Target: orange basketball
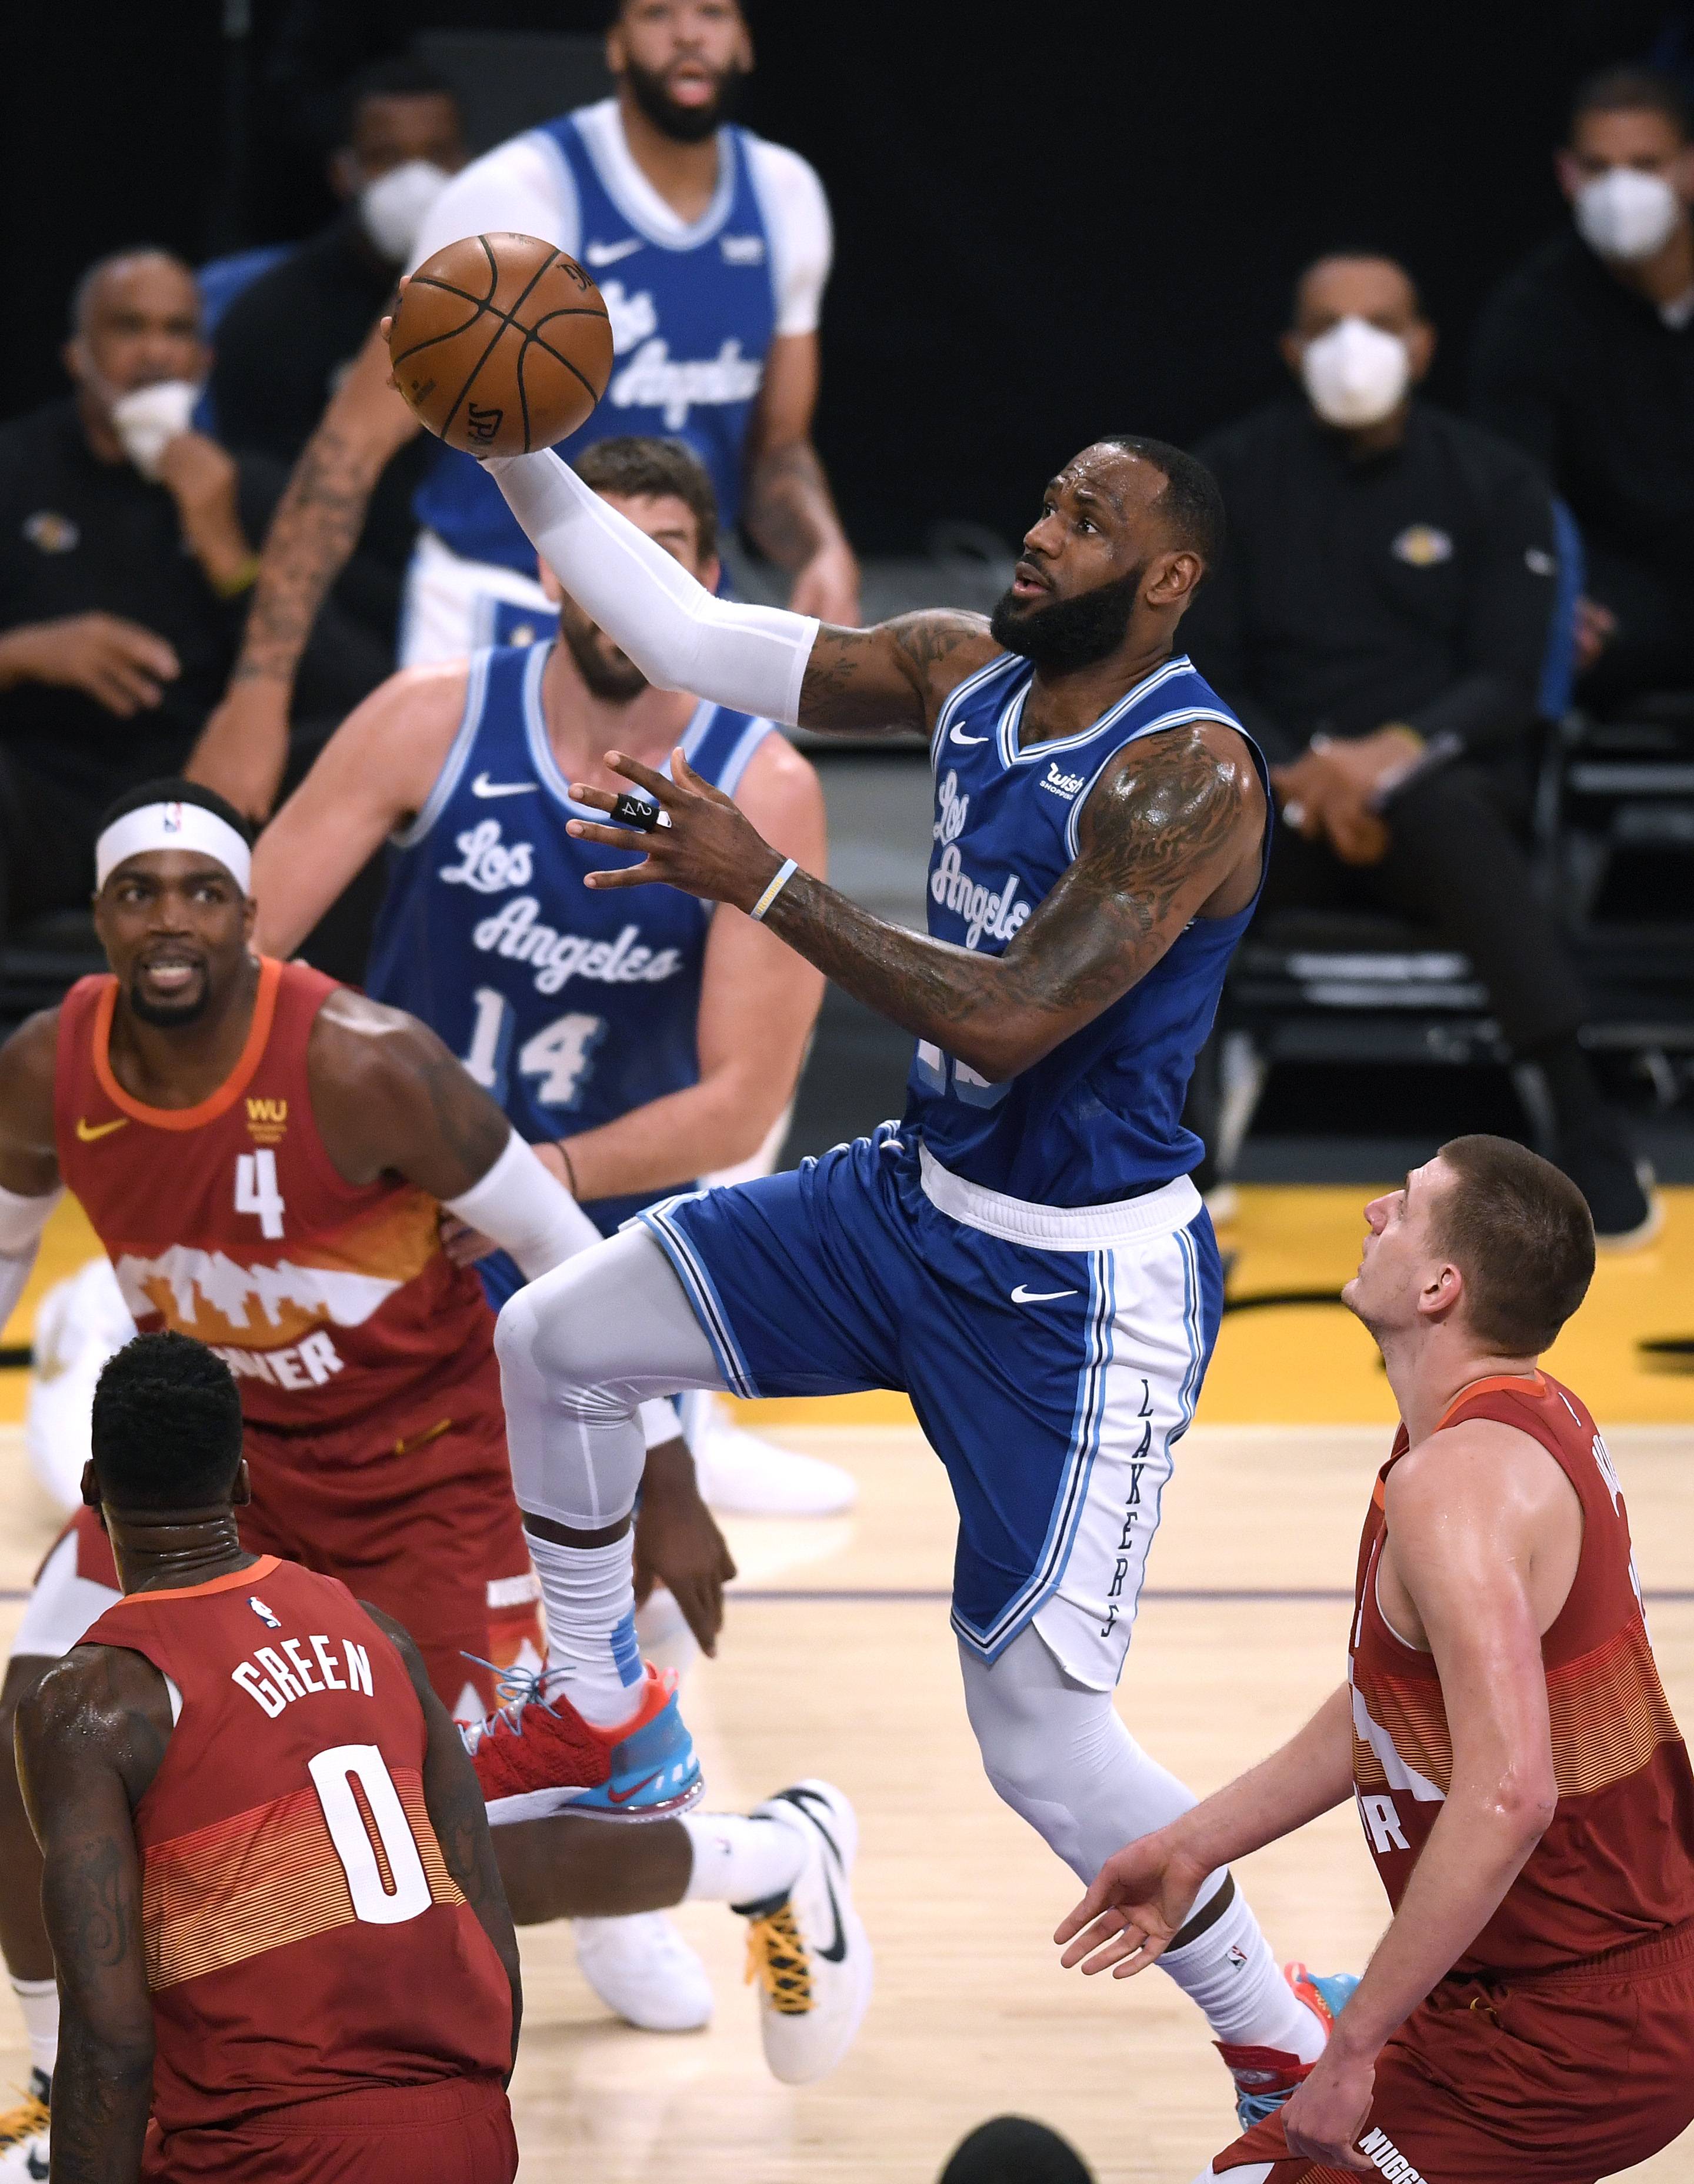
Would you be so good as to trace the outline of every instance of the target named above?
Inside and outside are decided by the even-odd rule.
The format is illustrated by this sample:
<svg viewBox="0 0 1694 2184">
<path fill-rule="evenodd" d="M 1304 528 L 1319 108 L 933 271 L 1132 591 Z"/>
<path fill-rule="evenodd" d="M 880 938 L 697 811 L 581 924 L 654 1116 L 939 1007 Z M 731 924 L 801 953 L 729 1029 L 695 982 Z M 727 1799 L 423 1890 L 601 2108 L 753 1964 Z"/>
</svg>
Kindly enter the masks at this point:
<svg viewBox="0 0 1694 2184">
<path fill-rule="evenodd" d="M 605 304 L 594 281 L 574 260 L 546 242 L 522 234 L 497 233 L 464 238 L 434 254 L 409 278 L 392 317 L 388 341 L 395 382 L 425 426 L 453 447 L 475 454 L 513 455 L 551 445 L 576 431 L 588 418 L 606 389 L 613 363 L 613 337 Z"/>
</svg>

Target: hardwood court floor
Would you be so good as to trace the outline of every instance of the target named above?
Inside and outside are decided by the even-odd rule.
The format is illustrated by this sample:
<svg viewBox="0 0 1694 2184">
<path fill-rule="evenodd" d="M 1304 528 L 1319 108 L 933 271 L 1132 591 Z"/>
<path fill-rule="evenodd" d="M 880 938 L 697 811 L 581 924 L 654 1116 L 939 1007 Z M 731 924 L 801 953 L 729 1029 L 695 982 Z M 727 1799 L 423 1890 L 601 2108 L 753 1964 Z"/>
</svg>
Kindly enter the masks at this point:
<svg viewBox="0 0 1694 2184">
<path fill-rule="evenodd" d="M 781 2088 L 763 2070 L 752 1999 L 739 1985 L 740 1922 L 716 1906 L 685 1908 L 679 1922 L 708 1960 L 718 1993 L 719 2020 L 701 2036 L 647 2036 L 613 2023 L 578 1977 L 563 1930 L 525 1936 L 527 2015 L 515 2095 L 525 2178 L 536 2184 L 665 2184 L 679 2175 L 710 2184 L 928 2184 L 966 2128 L 1003 2109 L 1038 2114 L 1067 2131 L 1107 2184 L 1186 2184 L 1231 2133 L 1225 2081 L 1197 2013 L 1156 1973 L 1124 1986 L 1060 1974 L 1047 1935 L 1075 1893 L 1070 1876 L 986 1789 L 964 1721 L 944 1601 L 953 1520 L 941 1471 L 909 1427 L 788 1428 L 782 1437 L 850 1464 L 863 1485 L 858 1512 L 811 1526 L 750 1519 L 732 1527 L 744 1574 L 719 1662 L 693 1672 L 685 1699 L 708 1771 L 708 1803 L 742 1807 L 802 1773 L 828 1774 L 858 1802 L 864 1832 L 858 1897 L 878 1953 L 878 1992 L 858 2048 L 830 2081 L 805 2092 Z M 1293 1728 L 1341 1674 L 1357 1529 L 1384 1439 L 1380 1427 L 1197 1426 L 1181 1449 L 1119 1702 L 1142 1741 L 1199 1788 L 1209 1787 Z M 1680 1718 L 1694 1728 L 1694 1429 L 1626 1424 L 1611 1436 L 1630 1506 L 1660 1660 Z M 1276 1948 L 1325 1970 L 1358 1965 L 1384 1920 L 1383 1904 L 1349 1809 L 1239 1869 Z M 0 1635 L 10 1636 L 21 1589 L 54 1524 L 14 1446 L 0 1472 Z M 1655 2184 L 1694 2184 L 1693 2137 L 1634 2174 Z M 26 2060 L 13 2014 L 0 2001 L 0 2081 L 22 2080 Z"/>
</svg>

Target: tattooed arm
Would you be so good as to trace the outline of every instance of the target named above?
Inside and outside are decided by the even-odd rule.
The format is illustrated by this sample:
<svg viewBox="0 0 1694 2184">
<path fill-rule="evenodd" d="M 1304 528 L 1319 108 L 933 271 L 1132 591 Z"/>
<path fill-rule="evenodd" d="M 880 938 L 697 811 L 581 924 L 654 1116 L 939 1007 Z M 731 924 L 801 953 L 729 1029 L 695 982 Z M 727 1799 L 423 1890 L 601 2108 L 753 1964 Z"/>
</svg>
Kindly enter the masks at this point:
<svg viewBox="0 0 1694 2184">
<path fill-rule="evenodd" d="M 164 1755 L 172 1724 L 164 1679 L 144 1658 L 118 1647 L 78 1647 L 47 1674 L 19 1706 L 15 1730 L 17 1763 L 26 1808 L 43 1855 L 42 1910 L 53 1952 L 61 1999 L 59 2046 L 53 2083 L 52 2174 L 56 2184 L 136 2184 L 150 2105 L 154 2037 L 142 1922 L 142 1876 L 131 1816 Z"/>
<path fill-rule="evenodd" d="M 502 1962 L 512 1989 L 512 2061 L 515 2064 L 522 2007 L 520 1965 L 514 1923 L 497 1866 L 483 1797 L 460 1734 L 430 1683 L 423 1660 L 408 1633 L 399 1623 L 366 1602 L 362 1607 L 395 1645 L 406 1668 L 425 1715 L 428 1737 L 423 1780 L 425 1800 L 444 1862 Z"/>
<path fill-rule="evenodd" d="M 790 604 L 794 612 L 844 625 L 857 623 L 859 610 L 858 573 L 811 436 L 820 373 L 819 336 L 814 332 L 778 336 L 772 344 L 745 449 L 747 486 L 744 516 L 747 529 L 761 549 L 796 578 Z"/>
<path fill-rule="evenodd" d="M 1266 816 L 1264 793 L 1241 738 L 1221 722 L 1202 722 L 1139 740 L 1125 749 L 1092 791 L 1082 817 L 1079 856 L 998 957 L 937 941 L 879 919 L 805 872 L 794 874 L 766 912 L 767 927 L 856 998 L 996 1083 L 1025 1069 L 1106 1009 L 1154 966 L 1194 916 L 1228 916 L 1246 906 L 1256 889 Z M 615 768 L 667 807 L 671 827 L 641 835 L 574 820 L 569 831 L 586 838 L 647 853 L 643 865 L 592 874 L 588 884 L 609 889 L 661 879 L 687 892 L 751 909 L 782 862 L 732 804 L 697 777 L 677 754 L 675 783 L 628 758 L 614 759 Z M 577 787 L 576 794 L 609 810 L 611 797 Z"/>
<path fill-rule="evenodd" d="M 247 812 L 260 817 L 269 811 L 285 770 L 289 712 L 295 672 L 322 603 L 358 543 L 372 491 L 386 464 L 420 428 L 416 416 L 388 383 L 391 367 L 386 343 L 374 330 L 300 456 L 264 543 L 242 648 L 225 698 L 207 722 L 186 769 L 190 777 L 220 791 Z"/>
</svg>

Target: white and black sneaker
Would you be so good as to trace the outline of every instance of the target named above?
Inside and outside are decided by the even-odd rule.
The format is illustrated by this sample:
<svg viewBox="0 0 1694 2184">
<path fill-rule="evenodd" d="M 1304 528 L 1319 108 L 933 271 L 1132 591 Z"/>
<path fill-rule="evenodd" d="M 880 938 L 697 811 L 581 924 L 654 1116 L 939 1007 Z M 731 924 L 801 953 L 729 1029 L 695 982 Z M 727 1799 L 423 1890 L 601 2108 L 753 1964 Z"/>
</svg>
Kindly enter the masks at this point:
<svg viewBox="0 0 1694 2184">
<path fill-rule="evenodd" d="M 764 1901 L 732 1907 L 748 1920 L 747 1980 L 758 1984 L 763 2044 L 768 2065 L 780 2081 L 797 2085 L 816 2081 L 835 2068 L 850 2048 L 869 2003 L 873 1978 L 872 1951 L 851 1896 L 850 1877 L 858 1847 L 858 1824 L 853 1808 L 840 1790 L 819 1779 L 791 1786 L 753 1808 L 753 1815 L 795 1830 L 804 1843 L 804 1863 L 789 1889 Z"/>
<path fill-rule="evenodd" d="M 33 2069 L 28 2089 L 14 2108 L 0 2113 L 0 2178 L 14 2184 L 16 2180 L 36 2180 L 39 2184 L 49 2177 L 49 2106 L 51 2081 L 42 2070 Z"/>
</svg>

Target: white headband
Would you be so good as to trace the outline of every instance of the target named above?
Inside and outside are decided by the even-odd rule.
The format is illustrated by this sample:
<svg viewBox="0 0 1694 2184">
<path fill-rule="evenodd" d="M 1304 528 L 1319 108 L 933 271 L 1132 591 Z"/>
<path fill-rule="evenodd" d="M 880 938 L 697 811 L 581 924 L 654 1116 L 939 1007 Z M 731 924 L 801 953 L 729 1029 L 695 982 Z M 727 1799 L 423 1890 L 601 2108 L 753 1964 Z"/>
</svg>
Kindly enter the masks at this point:
<svg viewBox="0 0 1694 2184">
<path fill-rule="evenodd" d="M 164 850 L 188 850 L 203 852 L 227 868 L 246 895 L 251 885 L 251 853 L 248 844 L 234 827 L 207 807 L 191 802 L 163 802 L 138 808 L 119 816 L 99 836 L 95 847 L 97 889 L 103 887 L 112 871 L 134 855 Z"/>
</svg>

